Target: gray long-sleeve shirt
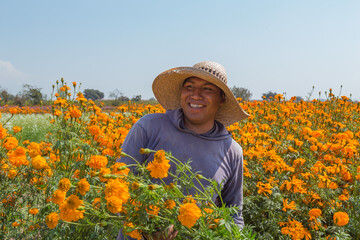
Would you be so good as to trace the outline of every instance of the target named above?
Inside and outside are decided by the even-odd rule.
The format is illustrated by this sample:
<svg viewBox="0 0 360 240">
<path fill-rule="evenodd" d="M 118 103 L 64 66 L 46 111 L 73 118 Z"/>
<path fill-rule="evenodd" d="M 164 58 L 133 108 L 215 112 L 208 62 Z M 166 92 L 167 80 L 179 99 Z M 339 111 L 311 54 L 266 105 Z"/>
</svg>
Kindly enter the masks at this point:
<svg viewBox="0 0 360 240">
<path fill-rule="evenodd" d="M 168 110 L 165 114 L 159 113 L 146 115 L 139 120 L 131 129 L 126 138 L 122 146 L 122 151 L 132 156 L 141 163 L 153 159 L 153 154 L 147 155 L 143 155 L 139 153 L 140 148 L 148 148 L 154 150 L 164 150 L 170 153 L 179 160 L 184 162 L 191 158 L 191 167 L 194 172 L 200 171 L 203 176 L 216 180 L 219 184 L 223 184 L 223 188 L 221 193 L 224 203 L 228 206 L 237 206 L 242 209 L 243 199 L 243 154 L 242 149 L 239 144 L 232 139 L 231 135 L 221 123 L 215 122 L 213 129 L 204 134 L 197 134 L 184 127 L 182 108 L 174 110 Z M 242 216 L 242 210 L 233 218 L 235 223 L 242 227 L 244 224 Z M 134 164 L 133 160 L 129 158 L 123 157 L 119 161 L 129 164 Z M 168 177 L 164 180 L 168 185 L 172 180 Z M 174 171 L 175 167 L 172 164 L 169 171 Z M 125 239 L 120 233 L 118 239 Z"/>
</svg>

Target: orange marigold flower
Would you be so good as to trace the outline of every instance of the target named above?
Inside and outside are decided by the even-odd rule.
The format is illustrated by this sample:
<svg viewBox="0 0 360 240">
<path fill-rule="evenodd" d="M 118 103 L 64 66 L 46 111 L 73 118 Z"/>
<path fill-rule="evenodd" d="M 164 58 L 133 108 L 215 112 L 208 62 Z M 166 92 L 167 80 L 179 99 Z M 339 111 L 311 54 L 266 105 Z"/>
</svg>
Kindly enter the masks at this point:
<svg viewBox="0 0 360 240">
<path fill-rule="evenodd" d="M 66 192 L 70 189 L 71 183 L 69 179 L 68 178 L 64 178 L 60 180 L 58 184 L 58 189 L 64 192 Z"/>
<path fill-rule="evenodd" d="M 11 179 L 15 178 L 16 174 L 17 176 L 17 171 L 14 169 L 12 169 L 8 171 L 7 177 Z"/>
<path fill-rule="evenodd" d="M 18 222 L 13 222 L 12 225 L 14 227 L 16 227 L 20 225 Z"/>
<path fill-rule="evenodd" d="M 14 133 L 17 133 L 21 131 L 22 129 L 22 128 L 18 126 L 15 126 L 11 129 L 13 129 Z"/>
<path fill-rule="evenodd" d="M 57 213 L 53 212 L 51 213 L 47 216 L 45 221 L 47 225 L 50 229 L 54 229 L 57 225 L 59 220 L 59 215 Z"/>
<path fill-rule="evenodd" d="M 70 116 L 74 118 L 78 118 L 81 117 L 82 113 L 81 112 L 76 106 L 73 106 L 69 108 L 70 112 Z"/>
<path fill-rule="evenodd" d="M 159 207 L 154 205 L 150 205 L 148 210 L 147 208 L 146 211 L 146 212 L 152 216 L 149 217 L 157 216 L 160 210 L 160 209 Z"/>
<path fill-rule="evenodd" d="M 108 159 L 106 157 L 98 155 L 93 155 L 95 156 L 91 156 L 90 160 L 86 163 L 89 167 L 96 169 L 100 169 L 106 167 L 107 163 L 108 163 Z"/>
<path fill-rule="evenodd" d="M 141 233 L 142 232 L 138 232 L 140 231 L 136 229 L 134 230 L 133 230 L 129 232 L 124 232 L 124 233 L 132 238 L 134 238 L 138 240 L 144 239 L 143 238 L 143 237 Z M 134 228 L 134 225 L 131 223 L 125 223 L 124 225 L 125 227 Z"/>
<path fill-rule="evenodd" d="M 59 205 L 65 200 L 66 192 L 64 192 L 58 189 L 59 190 L 57 190 L 53 193 L 51 199 L 49 200 L 56 204 Z"/>
<path fill-rule="evenodd" d="M 314 208 L 309 211 L 309 216 L 312 218 L 317 218 L 321 216 L 322 212 L 321 210 L 317 208 Z"/>
<path fill-rule="evenodd" d="M 189 228 L 193 227 L 197 221 L 201 216 L 201 211 L 195 203 L 186 203 L 180 206 L 178 218 L 178 219 L 181 223 L 183 225 Z"/>
<path fill-rule="evenodd" d="M 110 212 L 115 214 L 116 213 L 120 212 L 122 209 L 122 204 L 123 204 L 122 200 L 116 197 L 116 196 L 112 196 L 106 199 L 107 201 L 107 208 Z"/>
<path fill-rule="evenodd" d="M 89 191 L 90 187 L 90 185 L 86 179 L 87 178 L 84 178 L 80 180 L 77 185 L 77 188 L 76 188 L 78 192 L 82 195 L 85 195 L 86 192 Z"/>
<path fill-rule="evenodd" d="M 128 174 L 130 170 L 130 169 L 125 166 L 128 166 L 124 163 L 120 162 L 116 162 L 115 164 L 111 166 L 111 171 L 112 169 L 111 173 L 113 174 L 117 174 L 128 175 Z"/>
<path fill-rule="evenodd" d="M 64 206 L 65 204 L 67 208 L 75 210 L 83 204 L 83 201 L 79 199 L 79 197 L 73 194 L 69 196 L 63 203 Z"/>
<path fill-rule="evenodd" d="M 38 214 L 39 210 L 40 209 L 32 208 L 34 209 L 29 209 L 29 214 L 36 215 Z"/>
<path fill-rule="evenodd" d="M 16 138 L 14 137 L 7 137 L 4 141 L 3 145 L 7 150 L 11 150 L 17 147 L 18 146 L 18 142 Z"/>
<path fill-rule="evenodd" d="M 88 128 L 89 132 L 93 135 L 96 136 L 100 134 L 101 132 L 100 127 L 97 125 L 93 125 L 89 127 Z"/>
<path fill-rule="evenodd" d="M 34 169 L 39 170 L 49 168 L 49 167 L 45 159 L 39 155 L 35 156 L 37 157 L 32 158 L 31 163 Z"/>
<path fill-rule="evenodd" d="M 347 224 L 348 224 L 349 220 L 349 217 L 347 213 L 345 212 L 336 212 L 333 217 L 333 220 L 335 224 L 339 226 L 343 226 Z"/>
<path fill-rule="evenodd" d="M 114 196 L 118 197 L 124 204 L 130 197 L 128 184 L 124 181 L 120 179 L 109 179 L 107 185 L 106 183 L 105 192 L 105 198 L 110 198 L 108 197 Z"/>
<path fill-rule="evenodd" d="M 283 202 L 283 208 L 282 210 L 286 212 L 288 210 L 286 209 L 296 210 L 296 205 L 294 201 L 291 201 L 288 205 L 288 199 L 285 199 L 284 197 Z"/>
<path fill-rule="evenodd" d="M 104 175 L 109 174 L 111 173 L 110 169 L 105 167 L 101 169 L 100 168 L 99 177 L 99 178 L 101 182 L 105 182 L 109 180 L 108 179 L 103 177 Z"/>
<path fill-rule="evenodd" d="M 176 205 L 175 201 L 171 199 L 167 199 L 169 200 L 166 200 L 164 204 L 165 208 L 170 209 L 170 210 L 174 208 Z"/>
<path fill-rule="evenodd" d="M 154 155 L 154 160 L 148 164 L 147 169 L 148 170 L 150 171 L 150 175 L 154 178 L 164 178 L 168 176 L 168 171 L 170 167 L 169 161 L 170 163 L 170 161 L 165 158 L 165 151 L 161 150 L 158 150 Z"/>
<path fill-rule="evenodd" d="M 36 156 L 41 154 L 40 145 L 40 144 L 33 142 L 32 142 L 26 147 L 28 148 L 30 157 L 36 157 Z"/>
<path fill-rule="evenodd" d="M 73 222 L 71 221 L 76 221 L 83 218 L 83 212 L 85 211 L 80 211 L 70 208 L 69 209 L 67 204 L 61 204 L 59 210 L 60 208 L 60 218 L 64 221 Z"/>
<path fill-rule="evenodd" d="M 95 198 L 93 201 L 92 205 L 97 208 L 99 208 L 101 203 L 101 198 Z"/>
<path fill-rule="evenodd" d="M 1 123 L 0 126 L 0 139 L 4 139 L 7 135 L 7 130 L 1 126 Z"/>
</svg>

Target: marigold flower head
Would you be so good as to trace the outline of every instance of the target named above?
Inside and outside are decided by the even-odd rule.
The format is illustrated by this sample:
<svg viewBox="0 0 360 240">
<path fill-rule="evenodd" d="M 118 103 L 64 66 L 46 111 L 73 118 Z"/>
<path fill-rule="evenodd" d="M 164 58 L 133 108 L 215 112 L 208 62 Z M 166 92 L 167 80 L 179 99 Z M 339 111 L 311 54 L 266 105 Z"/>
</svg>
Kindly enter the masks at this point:
<svg viewBox="0 0 360 240">
<path fill-rule="evenodd" d="M 93 135 L 96 136 L 100 134 L 101 132 L 100 127 L 97 125 L 93 125 L 89 127 L 88 128 L 89 132 Z"/>
<path fill-rule="evenodd" d="M 34 169 L 39 170 L 49 168 L 49 167 L 45 159 L 39 155 L 35 156 L 37 157 L 32 158 L 31 163 Z"/>
<path fill-rule="evenodd" d="M 63 203 L 67 208 L 75 210 L 83 204 L 83 201 L 79 199 L 79 197 L 73 194 L 69 196 Z"/>
<path fill-rule="evenodd" d="M 16 138 L 14 137 L 7 137 L 4 141 L 3 145 L 7 150 L 11 150 L 17 147 L 18 146 L 18 142 Z"/>
<path fill-rule="evenodd" d="M 321 210 L 317 208 L 314 208 L 309 211 L 309 216 L 315 218 L 317 218 L 321 216 L 322 212 Z"/>
<path fill-rule="evenodd" d="M 59 215 L 57 213 L 53 212 L 51 213 L 47 216 L 45 221 L 47 225 L 50 229 L 54 229 L 57 225 L 59 220 Z"/>
<path fill-rule="evenodd" d="M 33 208 L 31 209 L 29 209 L 29 214 L 36 215 L 38 214 L 39 210 L 40 209 Z"/>
<path fill-rule="evenodd" d="M 82 113 L 76 106 L 73 106 L 69 108 L 70 112 L 70 116 L 74 118 L 78 118 L 81 117 Z"/>
<path fill-rule="evenodd" d="M 125 166 L 128 166 L 124 163 L 120 162 L 116 162 L 115 164 L 111 166 L 111 171 L 112 169 L 111 173 L 113 174 L 117 174 L 128 175 L 128 174 L 130 170 L 130 169 Z"/>
<path fill-rule="evenodd" d="M 128 184 L 124 181 L 120 179 L 116 178 L 118 179 L 109 179 L 108 183 L 106 184 L 105 191 L 105 198 L 110 198 L 108 197 L 114 196 L 118 197 L 124 204 L 130 197 Z"/>
<path fill-rule="evenodd" d="M 18 126 L 15 126 L 11 129 L 13 129 L 14 133 L 17 133 L 21 131 L 22 129 L 22 128 Z"/>
<path fill-rule="evenodd" d="M 66 204 L 62 203 L 64 204 L 61 204 L 59 210 L 60 208 L 60 218 L 64 221 L 66 221 L 71 222 L 76 221 L 83 218 L 84 217 L 83 215 L 84 211 L 81 211 L 70 208 Z"/>
<path fill-rule="evenodd" d="M 123 204 L 122 200 L 116 197 L 116 196 L 112 196 L 106 199 L 107 203 L 107 208 L 110 212 L 115 214 L 116 213 L 121 212 L 122 208 L 122 204 Z"/>
<path fill-rule="evenodd" d="M 178 218 L 178 219 L 181 223 L 183 225 L 189 228 L 193 227 L 197 221 L 201 216 L 201 211 L 195 203 L 186 203 L 180 206 Z"/>
<path fill-rule="evenodd" d="M 66 192 L 70 189 L 71 183 L 69 179 L 68 178 L 64 178 L 60 180 L 58 184 L 58 189 L 64 192 Z"/>
<path fill-rule="evenodd" d="M 93 155 L 93 157 L 92 155 L 90 159 L 86 164 L 90 167 L 96 169 L 100 169 L 106 167 L 107 163 L 108 163 L 108 159 L 106 157 L 99 155 Z"/>
<path fill-rule="evenodd" d="M 176 205 L 175 201 L 171 199 L 167 199 L 169 200 L 166 200 L 164 204 L 165 208 L 172 210 Z"/>
<path fill-rule="evenodd" d="M 148 164 L 147 169 L 148 170 L 150 171 L 150 175 L 154 178 L 164 178 L 168 176 L 168 171 L 170 167 L 169 161 L 170 163 L 170 161 L 165 158 L 165 151 L 161 150 L 158 150 L 154 155 L 154 160 Z"/>
<path fill-rule="evenodd" d="M 56 204 L 59 205 L 65 200 L 66 192 L 62 191 L 58 189 L 59 190 L 57 190 L 53 193 L 51 199 L 49 200 Z"/>
<path fill-rule="evenodd" d="M 77 188 L 76 188 L 78 192 L 82 195 L 85 195 L 88 190 L 89 192 L 90 186 L 90 185 L 86 179 L 87 178 L 84 178 L 80 180 L 77 185 Z"/>
<path fill-rule="evenodd" d="M 143 239 L 143 237 L 140 231 L 136 229 L 134 230 L 133 230 L 129 232 L 124 232 L 126 236 L 127 235 L 131 237 L 131 238 L 135 238 L 135 239 L 139 240 Z M 134 225 L 131 223 L 125 223 L 124 225 L 125 227 L 134 228 Z"/>
<path fill-rule="evenodd" d="M 333 217 L 333 220 L 336 225 L 341 226 L 347 225 L 349 221 L 349 217 L 347 213 L 345 212 L 336 212 Z"/>
<path fill-rule="evenodd" d="M 17 176 L 17 171 L 14 169 L 12 169 L 8 171 L 7 177 L 11 179 L 15 178 L 16 174 Z"/>
</svg>

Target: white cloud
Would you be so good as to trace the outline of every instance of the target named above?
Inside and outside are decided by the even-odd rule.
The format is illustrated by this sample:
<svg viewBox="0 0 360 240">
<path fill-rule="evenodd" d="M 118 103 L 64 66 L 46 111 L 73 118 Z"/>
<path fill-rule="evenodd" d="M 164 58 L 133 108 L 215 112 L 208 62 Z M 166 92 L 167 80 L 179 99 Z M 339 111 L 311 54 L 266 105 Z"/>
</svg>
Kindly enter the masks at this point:
<svg viewBox="0 0 360 240">
<path fill-rule="evenodd" d="M 13 66 L 11 62 L 3 61 L 0 60 L 0 76 L 1 82 L 8 80 L 22 80 L 25 76 L 22 72 L 18 70 Z"/>
</svg>

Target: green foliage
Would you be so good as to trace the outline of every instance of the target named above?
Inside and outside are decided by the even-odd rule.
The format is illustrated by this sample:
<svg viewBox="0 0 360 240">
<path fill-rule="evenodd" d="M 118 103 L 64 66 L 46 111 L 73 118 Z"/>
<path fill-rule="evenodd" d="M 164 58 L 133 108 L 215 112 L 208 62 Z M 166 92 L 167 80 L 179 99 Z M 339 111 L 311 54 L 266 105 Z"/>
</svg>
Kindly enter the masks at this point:
<svg viewBox="0 0 360 240">
<path fill-rule="evenodd" d="M 251 99 L 252 95 L 252 93 L 248 89 L 240 87 L 242 88 L 240 88 L 236 86 L 233 86 L 231 89 L 232 92 L 236 98 L 240 98 L 244 101 L 249 101 Z"/>
<path fill-rule="evenodd" d="M 103 99 L 104 97 L 104 93 L 98 90 L 92 89 L 85 89 L 83 93 L 85 98 L 90 100 L 94 100 Z"/>
</svg>

